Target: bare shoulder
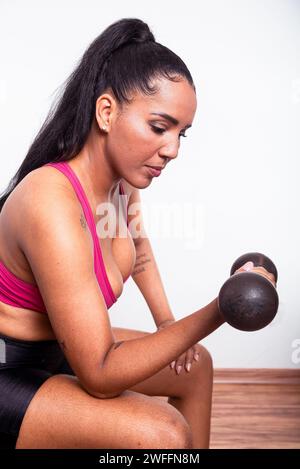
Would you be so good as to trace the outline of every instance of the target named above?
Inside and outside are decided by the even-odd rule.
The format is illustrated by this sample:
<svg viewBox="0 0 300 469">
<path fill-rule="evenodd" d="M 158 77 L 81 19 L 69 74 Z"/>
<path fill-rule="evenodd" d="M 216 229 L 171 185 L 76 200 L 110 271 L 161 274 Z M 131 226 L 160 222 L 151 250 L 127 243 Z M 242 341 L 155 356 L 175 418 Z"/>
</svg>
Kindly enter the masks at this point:
<svg viewBox="0 0 300 469">
<path fill-rule="evenodd" d="M 63 217 L 80 221 L 82 214 L 82 208 L 77 198 L 74 190 L 66 176 L 56 169 L 52 167 L 42 167 L 28 173 L 22 181 L 18 184 L 9 198 L 6 210 L 7 214 L 3 214 L 8 221 L 7 228 L 12 232 L 16 233 L 18 244 L 21 248 L 25 241 L 25 237 L 31 237 L 32 233 L 30 232 L 31 222 L 35 223 L 39 220 L 44 222 L 58 220 Z"/>
<path fill-rule="evenodd" d="M 70 182 L 66 176 L 55 168 L 49 166 L 47 167 L 42 167 L 32 171 L 28 174 L 25 177 L 14 190 L 16 199 L 18 199 L 18 204 L 21 204 L 22 209 L 26 209 L 26 213 L 35 212 L 41 202 L 48 209 L 55 206 L 54 202 L 60 202 L 56 207 L 64 204 L 74 208 L 76 207 L 80 208 L 75 192 Z"/>
<path fill-rule="evenodd" d="M 29 197 L 39 193 L 47 194 L 51 197 L 54 193 L 59 192 L 60 195 L 64 194 L 73 196 L 73 199 L 76 200 L 75 193 L 70 182 L 66 176 L 60 171 L 50 166 L 44 166 L 34 170 L 27 174 L 23 180 L 19 184 L 16 188 L 16 192 L 22 192 L 22 197 L 25 195 Z"/>
<path fill-rule="evenodd" d="M 2 232 L 7 240 L 14 240 L 11 246 L 15 245 L 20 247 L 23 236 L 25 235 L 29 220 L 34 216 L 40 216 L 41 212 L 47 213 L 64 206 L 68 207 L 71 215 L 77 214 L 79 220 L 82 210 L 74 190 L 69 181 L 61 172 L 49 166 L 39 168 L 28 173 L 13 190 L 7 199 L 0 214 L 0 223 Z"/>
</svg>

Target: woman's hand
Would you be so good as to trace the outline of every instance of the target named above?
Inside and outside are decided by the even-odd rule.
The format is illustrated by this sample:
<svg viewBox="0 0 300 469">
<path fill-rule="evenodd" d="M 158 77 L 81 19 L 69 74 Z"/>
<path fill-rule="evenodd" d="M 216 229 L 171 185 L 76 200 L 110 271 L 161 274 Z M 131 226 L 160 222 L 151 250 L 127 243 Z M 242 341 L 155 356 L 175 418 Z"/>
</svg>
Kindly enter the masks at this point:
<svg viewBox="0 0 300 469">
<path fill-rule="evenodd" d="M 246 263 L 241 267 L 235 271 L 233 275 L 237 273 L 246 272 L 248 271 L 259 274 L 263 276 L 272 283 L 276 289 L 276 285 L 275 278 L 274 274 L 266 270 L 264 267 L 260 266 L 254 266 L 253 262 L 251 261 L 250 261 Z"/>
<path fill-rule="evenodd" d="M 198 361 L 199 360 L 200 352 L 200 346 L 196 343 L 196 344 L 182 354 L 168 366 L 172 369 L 179 375 L 181 371 L 184 368 L 188 373 L 190 370 L 194 360 Z M 175 320 L 168 320 L 160 324 L 157 329 L 160 330 L 175 322 Z"/>
</svg>

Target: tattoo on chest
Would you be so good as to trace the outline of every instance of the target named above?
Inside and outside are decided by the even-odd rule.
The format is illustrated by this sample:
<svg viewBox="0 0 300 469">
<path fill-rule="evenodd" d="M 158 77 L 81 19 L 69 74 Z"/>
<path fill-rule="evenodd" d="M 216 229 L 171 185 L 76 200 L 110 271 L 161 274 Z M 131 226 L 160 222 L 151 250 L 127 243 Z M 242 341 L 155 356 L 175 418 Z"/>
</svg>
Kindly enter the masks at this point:
<svg viewBox="0 0 300 469">
<path fill-rule="evenodd" d="M 142 272 L 146 271 L 146 269 L 145 265 L 152 262 L 150 258 L 150 257 L 147 256 L 146 253 L 141 253 L 143 254 L 138 255 L 136 259 L 136 261 L 132 275 L 136 275 Z"/>
<path fill-rule="evenodd" d="M 86 229 L 86 221 L 84 216 L 83 215 L 82 213 L 80 217 L 81 226 L 85 229 Z"/>
</svg>

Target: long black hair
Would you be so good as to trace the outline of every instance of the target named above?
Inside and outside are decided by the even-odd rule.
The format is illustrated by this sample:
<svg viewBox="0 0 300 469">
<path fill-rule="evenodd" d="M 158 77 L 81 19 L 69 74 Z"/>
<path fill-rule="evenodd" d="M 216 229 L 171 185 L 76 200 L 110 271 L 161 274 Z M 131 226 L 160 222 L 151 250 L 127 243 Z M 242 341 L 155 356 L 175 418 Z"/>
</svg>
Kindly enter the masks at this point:
<svg viewBox="0 0 300 469">
<path fill-rule="evenodd" d="M 42 126 L 30 147 L 26 156 L 15 175 L 11 180 L 6 190 L 0 195 L 0 212 L 9 195 L 21 180 L 31 171 L 51 161 L 68 161 L 77 155 L 85 144 L 93 122 L 97 97 L 110 88 L 120 106 L 130 102 L 130 92 L 139 91 L 147 95 L 155 94 L 157 90 L 150 84 L 153 78 L 165 77 L 173 81 L 184 78 L 195 88 L 192 77 L 187 67 L 180 57 L 166 47 L 156 42 L 153 34 L 146 23 L 136 18 L 124 18 L 108 26 L 89 46 L 76 67 L 64 83 Z"/>
</svg>

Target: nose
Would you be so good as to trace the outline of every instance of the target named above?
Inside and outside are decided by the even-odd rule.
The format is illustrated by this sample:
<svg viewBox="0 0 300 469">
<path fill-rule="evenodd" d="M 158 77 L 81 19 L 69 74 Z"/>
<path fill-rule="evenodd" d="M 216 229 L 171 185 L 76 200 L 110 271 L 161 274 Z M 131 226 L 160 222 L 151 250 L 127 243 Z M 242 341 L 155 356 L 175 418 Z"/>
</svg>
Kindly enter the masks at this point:
<svg viewBox="0 0 300 469">
<path fill-rule="evenodd" d="M 176 158 L 178 155 L 180 145 L 180 141 L 179 140 L 175 142 L 171 142 L 163 146 L 159 151 L 159 156 L 165 159 L 166 160 L 166 164 L 171 160 Z"/>
</svg>

